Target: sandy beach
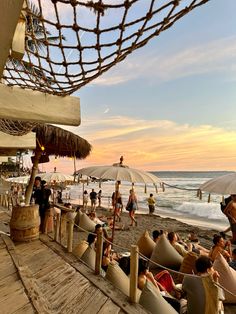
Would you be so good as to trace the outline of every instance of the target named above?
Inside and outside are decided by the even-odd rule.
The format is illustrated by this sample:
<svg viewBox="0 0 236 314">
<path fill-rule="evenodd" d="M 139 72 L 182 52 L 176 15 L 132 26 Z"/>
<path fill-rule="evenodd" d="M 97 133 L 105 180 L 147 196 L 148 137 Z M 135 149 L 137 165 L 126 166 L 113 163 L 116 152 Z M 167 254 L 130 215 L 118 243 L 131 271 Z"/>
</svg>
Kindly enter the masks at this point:
<svg viewBox="0 0 236 314">
<path fill-rule="evenodd" d="M 207 248 L 210 248 L 212 245 L 212 239 L 214 234 L 220 231 L 209 226 L 209 229 L 205 224 L 204 227 L 195 226 L 199 223 L 197 221 L 193 224 L 183 222 L 174 218 L 162 217 L 157 215 L 137 214 L 136 216 L 138 224 L 137 226 L 130 226 L 130 219 L 127 212 L 123 211 L 121 218 L 121 222 L 115 224 L 118 225 L 123 225 L 125 230 L 115 230 L 114 243 L 114 249 L 120 251 L 121 249 L 115 246 L 123 247 L 125 251 L 129 251 L 132 244 L 136 244 L 141 235 L 147 230 L 151 236 L 153 230 L 158 229 L 156 230 L 174 231 L 178 233 L 182 237 L 180 238 L 186 239 L 190 231 L 193 231 L 197 234 L 201 244 Z M 98 217 L 105 216 L 112 216 L 112 213 L 106 209 L 97 209 L 96 211 Z"/>
</svg>

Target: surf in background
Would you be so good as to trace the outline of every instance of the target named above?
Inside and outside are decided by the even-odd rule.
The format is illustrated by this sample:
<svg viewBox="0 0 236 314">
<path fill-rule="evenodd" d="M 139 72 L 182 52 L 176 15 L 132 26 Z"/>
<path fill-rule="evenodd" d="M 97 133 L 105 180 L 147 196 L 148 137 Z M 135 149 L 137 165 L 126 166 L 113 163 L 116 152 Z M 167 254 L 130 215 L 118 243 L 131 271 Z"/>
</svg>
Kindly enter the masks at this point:
<svg viewBox="0 0 236 314">
<path fill-rule="evenodd" d="M 162 180 L 165 184 L 165 191 L 158 185 L 158 194 L 152 185 L 147 186 L 147 194 L 144 193 L 144 186 L 140 184 L 134 184 L 135 191 L 138 197 L 139 207 L 138 213 L 148 213 L 148 208 L 146 200 L 150 193 L 153 193 L 156 199 L 157 203 L 155 214 L 159 215 L 183 220 L 187 222 L 198 221 L 200 226 L 215 226 L 218 230 L 227 227 L 228 223 L 227 219 L 220 209 L 220 203 L 222 199 L 221 195 L 211 194 L 211 203 L 207 203 L 208 197 L 208 193 L 203 193 L 202 200 L 197 197 L 197 190 L 201 184 L 210 179 L 216 177 L 229 173 L 229 172 L 218 171 L 206 172 L 164 171 L 166 172 L 151 172 Z M 97 191 L 102 190 L 102 206 L 109 208 L 111 205 L 111 196 L 114 190 L 114 182 L 110 181 L 102 182 L 101 189 L 98 183 L 94 183 L 84 184 L 84 190 L 87 190 L 89 194 L 93 188 Z M 81 182 L 80 184 L 68 187 L 63 193 L 63 197 L 69 199 L 71 203 L 78 204 L 82 204 L 83 185 Z M 120 188 L 122 194 L 124 206 L 127 203 L 130 188 L 132 187 L 130 182 L 122 182 Z"/>
</svg>

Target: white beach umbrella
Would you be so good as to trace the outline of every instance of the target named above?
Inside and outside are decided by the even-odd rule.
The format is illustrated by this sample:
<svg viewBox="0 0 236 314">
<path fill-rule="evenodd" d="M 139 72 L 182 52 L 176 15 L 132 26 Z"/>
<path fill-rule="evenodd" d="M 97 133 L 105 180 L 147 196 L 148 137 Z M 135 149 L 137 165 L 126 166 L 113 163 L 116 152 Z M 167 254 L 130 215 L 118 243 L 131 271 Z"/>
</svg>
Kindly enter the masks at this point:
<svg viewBox="0 0 236 314">
<path fill-rule="evenodd" d="M 83 168 L 77 171 L 77 174 L 87 175 L 88 176 L 98 178 L 96 179 L 112 180 L 116 181 L 118 184 L 116 184 L 116 190 L 119 190 L 119 182 L 124 181 L 135 183 L 152 184 L 156 187 L 156 184 L 161 182 L 158 177 L 148 172 L 136 169 L 123 165 L 123 156 L 120 157 L 120 163 L 116 163 L 110 166 L 95 166 Z M 115 222 L 115 210 L 114 212 L 113 224 L 112 233 L 112 242 L 114 238 Z"/>
<path fill-rule="evenodd" d="M 113 164 L 115 165 L 107 166 L 95 166 L 84 168 L 81 169 L 77 171 L 77 173 L 100 179 L 119 181 L 125 181 L 135 183 L 152 184 L 156 184 L 161 182 L 159 178 L 151 173 L 121 165 L 119 164 Z"/>
<path fill-rule="evenodd" d="M 44 180 L 48 183 L 52 182 L 55 183 L 72 182 L 74 181 L 74 177 L 72 175 L 68 175 L 60 172 L 51 172 L 49 173 L 45 173 L 39 174 L 39 175 L 43 181 Z"/>
<path fill-rule="evenodd" d="M 224 195 L 232 194 L 236 194 L 236 173 L 231 173 L 229 174 L 228 174 L 211 179 L 200 185 L 199 189 L 206 192 L 219 194 Z"/>
<path fill-rule="evenodd" d="M 27 176 L 23 176 L 15 177 L 7 178 L 6 181 L 14 183 L 24 184 L 28 184 L 30 176 L 28 174 Z"/>
</svg>

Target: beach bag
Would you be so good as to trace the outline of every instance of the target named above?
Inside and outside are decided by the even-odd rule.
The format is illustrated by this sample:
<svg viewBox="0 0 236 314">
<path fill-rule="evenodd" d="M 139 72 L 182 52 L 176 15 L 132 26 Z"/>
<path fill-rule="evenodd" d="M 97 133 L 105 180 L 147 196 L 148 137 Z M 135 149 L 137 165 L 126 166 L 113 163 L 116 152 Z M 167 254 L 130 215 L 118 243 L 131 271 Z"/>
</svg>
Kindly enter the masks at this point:
<svg viewBox="0 0 236 314">
<path fill-rule="evenodd" d="M 131 211 L 133 208 L 133 206 L 131 202 L 128 204 L 127 203 L 126 209 L 127 211 Z"/>
</svg>

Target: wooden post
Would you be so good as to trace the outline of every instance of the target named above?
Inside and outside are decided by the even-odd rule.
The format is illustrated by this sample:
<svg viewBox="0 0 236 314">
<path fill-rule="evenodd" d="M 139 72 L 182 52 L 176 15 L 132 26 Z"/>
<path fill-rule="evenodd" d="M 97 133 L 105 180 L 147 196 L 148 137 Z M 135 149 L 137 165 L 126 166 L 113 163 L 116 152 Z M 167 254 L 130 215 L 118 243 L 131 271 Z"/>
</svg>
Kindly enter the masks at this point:
<svg viewBox="0 0 236 314">
<path fill-rule="evenodd" d="M 54 239 L 57 243 L 59 241 L 59 237 L 60 223 L 60 215 L 58 212 L 56 215 L 56 218 L 54 230 Z"/>
<path fill-rule="evenodd" d="M 62 244 L 62 240 L 66 237 L 66 233 L 67 229 L 66 231 L 67 222 L 66 213 L 62 212 L 61 211 L 60 227 L 59 232 L 60 244 Z"/>
<path fill-rule="evenodd" d="M 71 253 L 73 248 L 73 232 L 74 224 L 74 220 L 71 220 L 70 218 L 68 225 L 67 243 L 67 251 Z"/>
<path fill-rule="evenodd" d="M 139 251 L 138 246 L 135 245 L 131 245 L 130 265 L 130 302 L 135 303 L 137 303 L 137 296 L 138 278 L 138 263 Z"/>
<path fill-rule="evenodd" d="M 37 173 L 39 160 L 42 154 L 42 151 L 36 150 L 35 155 L 34 163 L 31 172 L 31 174 L 29 183 L 26 189 L 25 196 L 25 204 L 28 205 L 30 204 L 31 197 L 33 189 L 34 182 L 36 174 Z"/>
<path fill-rule="evenodd" d="M 97 236 L 96 250 L 96 254 L 95 269 L 95 275 L 100 275 L 101 271 L 102 258 L 103 252 L 103 243 L 102 232 L 99 232 Z"/>
</svg>

